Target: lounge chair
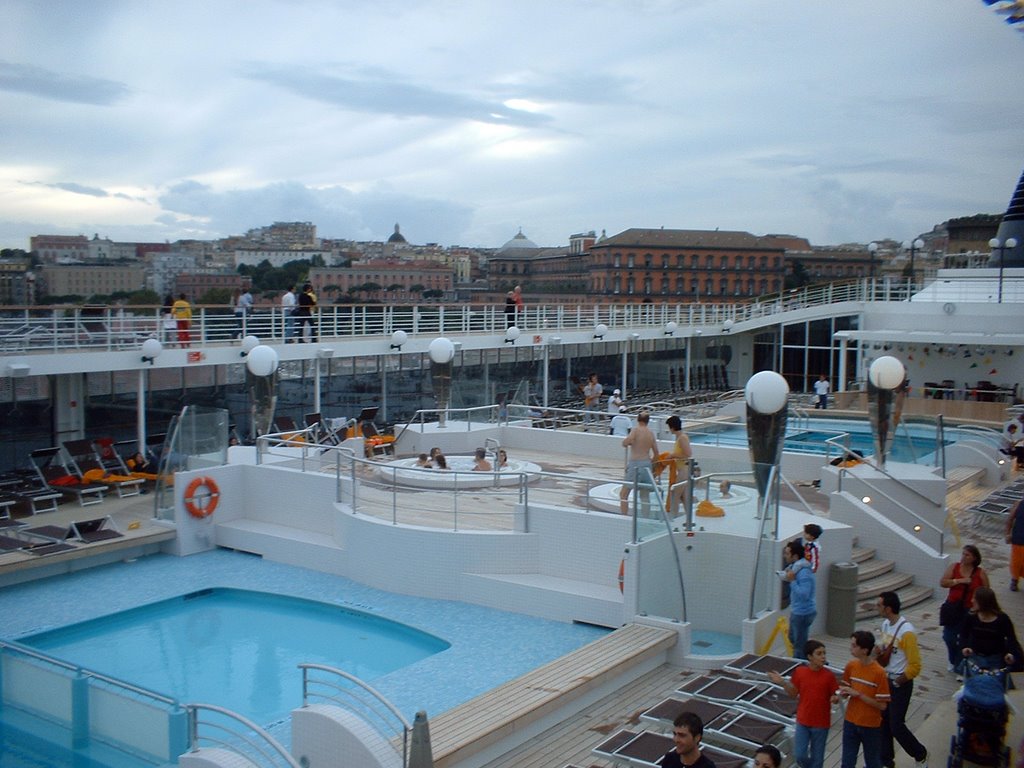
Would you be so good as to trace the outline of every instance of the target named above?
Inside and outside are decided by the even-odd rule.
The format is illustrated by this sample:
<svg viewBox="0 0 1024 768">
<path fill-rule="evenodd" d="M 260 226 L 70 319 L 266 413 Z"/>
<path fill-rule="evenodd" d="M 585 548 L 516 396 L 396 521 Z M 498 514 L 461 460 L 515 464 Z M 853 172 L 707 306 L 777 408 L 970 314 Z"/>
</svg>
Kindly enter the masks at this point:
<svg viewBox="0 0 1024 768">
<path fill-rule="evenodd" d="M 697 676 L 678 690 L 675 698 L 699 698 L 725 706 L 732 706 L 789 725 L 795 725 L 796 700 L 784 695 L 781 688 L 769 682 L 710 675 Z"/>
<path fill-rule="evenodd" d="M 4 487 L 7 492 L 13 494 L 18 501 L 25 502 L 33 515 L 41 512 L 56 511 L 58 502 L 63 496 L 63 492 L 48 485 L 36 464 L 52 460 L 60 450 L 55 448 L 33 450 L 30 456 L 30 462 L 33 466 L 33 470 L 20 476 L 18 485 Z"/>
<path fill-rule="evenodd" d="M 140 494 L 144 479 L 132 477 L 113 451 L 111 441 L 110 452 L 114 458 L 110 460 L 111 468 L 104 462 L 93 441 L 83 439 L 79 440 L 64 441 L 63 446 L 69 460 L 69 468 L 81 481 L 85 485 L 100 483 L 114 488 L 120 498 L 135 496 Z"/>
<path fill-rule="evenodd" d="M 641 768 L 656 767 L 662 757 L 675 747 L 671 736 L 649 731 L 637 731 L 621 730 L 593 749 L 594 754 L 616 763 L 634 766 Z M 748 768 L 750 762 L 749 758 L 717 746 L 712 746 L 702 742 L 700 750 L 719 768 Z"/>
<path fill-rule="evenodd" d="M 67 541 L 74 536 L 71 526 L 43 525 L 44 526 L 29 527 L 19 530 L 18 534 L 29 537 L 20 549 L 31 554 L 40 556 L 73 550 L 77 547 Z"/>
<path fill-rule="evenodd" d="M 333 427 L 330 419 L 323 418 L 320 412 L 311 413 L 305 414 L 305 420 L 307 428 L 313 428 L 311 431 L 314 441 L 320 445 L 339 445 L 345 438 L 345 434 L 344 429 L 338 430 Z"/>
<path fill-rule="evenodd" d="M 79 476 L 71 472 L 60 460 L 60 447 L 33 450 L 30 454 L 30 462 L 36 471 L 43 487 L 50 490 L 75 494 L 81 507 L 102 503 L 107 486 L 100 484 L 85 483 Z"/>
<path fill-rule="evenodd" d="M 710 701 L 683 695 L 679 698 L 669 697 L 641 715 L 641 719 L 665 729 L 671 728 L 673 721 L 683 711 L 693 712 L 699 716 L 704 724 L 705 739 L 726 744 L 734 748 L 753 750 L 763 744 L 773 744 L 780 747 L 785 746 L 784 752 L 791 751 L 788 744 L 794 727 L 783 724 L 776 719 L 770 719 L 730 706 L 726 706 Z"/>
<path fill-rule="evenodd" d="M 783 676 L 787 676 L 798 666 L 803 662 L 789 657 L 767 655 L 745 654 L 734 661 L 726 664 L 723 668 L 728 671 L 743 677 L 752 677 L 756 679 L 766 680 L 768 671 L 774 671 Z"/>
<path fill-rule="evenodd" d="M 100 518 L 72 522 L 71 527 L 72 536 L 85 543 L 91 543 L 123 537 L 123 535 L 114 528 L 112 519 L 108 516 Z"/>
<path fill-rule="evenodd" d="M 380 433 L 372 421 L 361 422 L 361 429 L 364 440 L 365 452 L 368 457 L 394 454 L 394 443 L 397 438 L 393 435 L 385 435 Z"/>
</svg>

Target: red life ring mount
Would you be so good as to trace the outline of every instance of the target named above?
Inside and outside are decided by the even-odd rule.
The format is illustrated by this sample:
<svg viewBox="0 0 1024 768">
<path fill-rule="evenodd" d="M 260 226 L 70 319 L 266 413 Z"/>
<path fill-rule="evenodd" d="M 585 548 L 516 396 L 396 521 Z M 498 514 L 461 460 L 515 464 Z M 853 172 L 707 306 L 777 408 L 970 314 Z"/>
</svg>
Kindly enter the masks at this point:
<svg viewBox="0 0 1024 768">
<path fill-rule="evenodd" d="M 203 519 L 213 514 L 219 502 L 219 489 L 215 481 L 207 476 L 193 478 L 186 489 L 183 500 L 186 509 L 192 517 Z"/>
</svg>

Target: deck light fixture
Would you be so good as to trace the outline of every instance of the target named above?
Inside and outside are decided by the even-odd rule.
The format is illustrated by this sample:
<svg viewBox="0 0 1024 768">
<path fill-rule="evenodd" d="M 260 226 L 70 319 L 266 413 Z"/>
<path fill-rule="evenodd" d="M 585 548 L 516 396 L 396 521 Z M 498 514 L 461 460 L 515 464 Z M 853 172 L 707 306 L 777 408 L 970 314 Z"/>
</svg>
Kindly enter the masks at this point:
<svg viewBox="0 0 1024 768">
<path fill-rule="evenodd" d="M 664 327 L 664 334 L 667 336 L 673 336 L 678 328 L 678 324 L 673 321 L 668 321 Z"/>
<path fill-rule="evenodd" d="M 277 352 L 272 348 L 266 345 L 256 345 L 248 352 L 246 360 L 246 366 L 249 372 L 255 376 L 268 377 L 277 369 L 279 362 L 279 358 Z"/>
<path fill-rule="evenodd" d="M 600 340 L 608 333 L 608 329 L 607 325 L 603 324 L 598 324 L 594 326 L 593 333 L 593 338 Z"/>
<path fill-rule="evenodd" d="M 875 462 L 878 469 L 884 468 L 887 454 L 895 431 L 895 425 L 892 417 L 896 398 L 904 395 L 895 392 L 900 387 L 906 376 L 906 369 L 901 361 L 891 355 L 884 355 L 874 360 L 869 367 L 867 392 L 869 417 L 874 431 L 875 453 Z"/>
<path fill-rule="evenodd" d="M 520 329 L 516 326 L 511 326 L 505 331 L 504 342 L 507 344 L 515 344 L 521 333 Z"/>
<path fill-rule="evenodd" d="M 241 347 L 240 356 L 244 358 L 248 356 L 256 347 L 260 345 L 260 340 L 258 336 L 250 334 L 245 336 L 242 340 Z"/>
<path fill-rule="evenodd" d="M 162 344 L 157 338 L 147 338 L 142 345 L 142 362 L 148 362 L 153 366 L 155 358 L 161 354 L 163 349 Z"/>
<path fill-rule="evenodd" d="M 762 510 L 766 512 L 770 502 L 777 514 L 779 499 L 778 486 L 780 478 L 779 468 L 788 414 L 789 385 L 784 377 L 773 371 L 762 371 L 753 375 L 745 385 L 748 443 L 759 499 L 759 517 Z"/>
<path fill-rule="evenodd" d="M 391 340 L 390 349 L 395 350 L 401 350 L 402 346 L 408 341 L 408 334 L 402 330 L 395 330 L 391 336 Z"/>
</svg>

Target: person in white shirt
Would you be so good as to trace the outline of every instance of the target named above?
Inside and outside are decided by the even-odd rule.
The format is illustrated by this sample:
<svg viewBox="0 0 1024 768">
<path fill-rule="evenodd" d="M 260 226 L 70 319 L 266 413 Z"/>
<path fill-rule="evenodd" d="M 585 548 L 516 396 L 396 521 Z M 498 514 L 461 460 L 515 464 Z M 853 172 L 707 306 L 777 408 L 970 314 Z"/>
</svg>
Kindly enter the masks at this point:
<svg viewBox="0 0 1024 768">
<path fill-rule="evenodd" d="M 607 411 L 611 415 L 616 415 L 622 412 L 624 405 L 624 401 L 621 397 L 621 390 L 616 388 L 608 399 Z"/>
<path fill-rule="evenodd" d="M 816 409 L 827 409 L 828 395 L 830 391 L 830 383 L 825 375 L 821 374 L 818 381 L 814 382 L 814 389 L 817 396 L 817 401 L 814 407 Z"/>
<path fill-rule="evenodd" d="M 294 343 L 294 327 L 295 323 L 293 315 L 297 304 L 297 299 L 294 291 L 296 286 L 292 285 L 288 289 L 282 296 L 281 300 L 282 312 L 284 319 L 284 333 L 285 343 Z"/>
</svg>

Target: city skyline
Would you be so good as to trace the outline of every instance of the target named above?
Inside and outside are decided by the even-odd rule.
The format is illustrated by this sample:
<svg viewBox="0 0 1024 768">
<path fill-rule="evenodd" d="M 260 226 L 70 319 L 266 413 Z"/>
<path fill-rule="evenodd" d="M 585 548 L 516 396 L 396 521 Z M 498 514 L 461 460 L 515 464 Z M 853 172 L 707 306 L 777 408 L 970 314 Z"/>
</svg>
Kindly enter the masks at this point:
<svg viewBox="0 0 1024 768">
<path fill-rule="evenodd" d="M 38 3 L 10 0 L 0 8 L 0 104 L 7 119 L 0 145 L 0 247 L 27 248 L 31 234 L 98 234 L 116 241 L 215 240 L 273 221 L 315 221 L 322 238 L 384 241 L 398 221 L 410 242 L 497 248 L 520 230 L 540 245 L 563 245 L 574 232 L 663 227 L 793 234 L 819 244 L 912 238 L 948 218 L 1004 211 L 1021 170 L 1019 125 L 1024 124 L 1024 105 L 1007 93 L 1005 73 L 1021 68 L 1021 36 L 977 0 L 956 0 L 938 14 L 931 2 L 833 4 L 755 1 L 736 8 L 707 0 L 460 4 L 447 0 L 374 4 L 260 0 L 250 3 Z"/>
</svg>

